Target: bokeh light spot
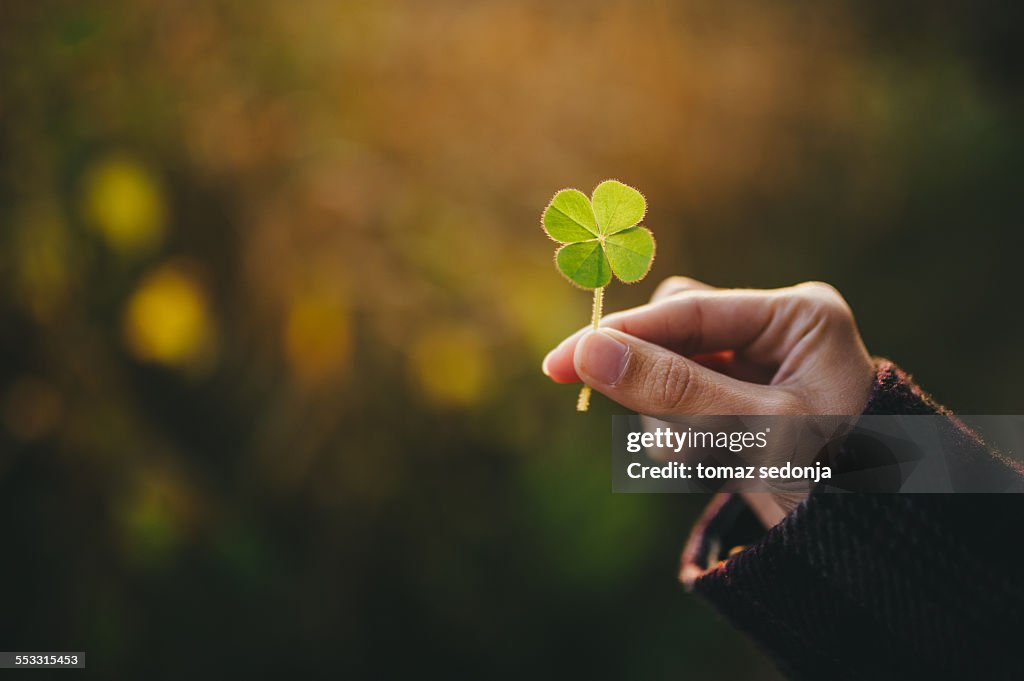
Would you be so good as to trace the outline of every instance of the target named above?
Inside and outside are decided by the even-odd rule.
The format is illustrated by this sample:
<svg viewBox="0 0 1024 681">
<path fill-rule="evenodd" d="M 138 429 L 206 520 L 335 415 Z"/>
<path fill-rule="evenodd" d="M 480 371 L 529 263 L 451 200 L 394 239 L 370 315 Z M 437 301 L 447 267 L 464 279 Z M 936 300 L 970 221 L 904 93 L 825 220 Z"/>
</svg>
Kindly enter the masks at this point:
<svg viewBox="0 0 1024 681">
<path fill-rule="evenodd" d="M 415 340 L 410 357 L 411 370 L 425 396 L 438 406 L 453 407 L 471 406 L 481 400 L 488 386 L 491 362 L 483 340 L 477 330 L 469 326 L 440 325 L 429 329 L 421 336 Z"/>
<path fill-rule="evenodd" d="M 300 294 L 293 299 L 287 314 L 284 327 L 284 346 L 288 364 L 299 380 L 308 385 L 321 385 L 339 379 L 346 369 L 351 349 L 351 336 L 349 308 L 345 297 L 336 291 L 313 291 Z"/>
<path fill-rule="evenodd" d="M 162 188 L 154 175 L 138 161 L 123 155 L 115 155 L 99 161 L 87 172 L 84 184 L 84 210 L 90 225 L 99 231 L 109 245 L 116 251 L 124 255 L 136 255 L 151 251 L 160 244 L 164 236 L 166 217 L 166 206 Z"/>
<path fill-rule="evenodd" d="M 146 276 L 127 304 L 123 320 L 123 331 L 126 344 L 133 355 L 141 360 L 182 367 L 196 367 L 209 357 L 213 349 L 214 341 L 211 319 L 204 291 L 188 268 L 175 265 L 165 265 Z"/>
<path fill-rule="evenodd" d="M 71 250 L 66 228 L 53 206 L 45 205 L 31 211 L 17 227 L 15 246 L 16 258 L 14 262 L 17 289 L 21 303 L 40 321 L 48 321 L 54 318 L 61 305 L 66 300 L 72 277 L 70 258 Z"/>
<path fill-rule="evenodd" d="M 123 500 L 119 512 L 119 519 L 126 552 L 133 561 L 143 566 L 156 566 L 172 558 L 196 519 L 197 501 L 184 480 L 172 470 L 150 469 L 139 472 L 132 489 Z"/>
</svg>

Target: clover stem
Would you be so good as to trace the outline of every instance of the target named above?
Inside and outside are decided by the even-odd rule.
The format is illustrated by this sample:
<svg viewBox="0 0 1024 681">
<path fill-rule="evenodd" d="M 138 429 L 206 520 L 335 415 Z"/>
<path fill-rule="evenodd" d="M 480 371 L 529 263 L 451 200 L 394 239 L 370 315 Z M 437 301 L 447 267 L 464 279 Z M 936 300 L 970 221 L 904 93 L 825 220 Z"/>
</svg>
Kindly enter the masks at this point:
<svg viewBox="0 0 1024 681">
<path fill-rule="evenodd" d="M 592 316 L 592 329 L 597 332 L 602 313 L 604 291 L 604 287 L 599 287 L 594 290 L 594 294 Z M 591 394 L 591 387 L 585 384 L 580 391 L 576 407 L 578 412 L 584 412 L 588 411 Z"/>
</svg>

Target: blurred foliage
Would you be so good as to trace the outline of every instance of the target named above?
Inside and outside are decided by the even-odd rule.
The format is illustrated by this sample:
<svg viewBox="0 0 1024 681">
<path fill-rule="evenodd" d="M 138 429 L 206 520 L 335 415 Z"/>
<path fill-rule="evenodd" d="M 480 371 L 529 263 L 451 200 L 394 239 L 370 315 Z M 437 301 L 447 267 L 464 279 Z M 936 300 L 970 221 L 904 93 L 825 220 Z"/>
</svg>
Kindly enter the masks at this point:
<svg viewBox="0 0 1024 681">
<path fill-rule="evenodd" d="M 607 455 L 608 402 L 582 417 L 573 412 L 574 388 L 551 386 L 537 367 L 550 346 L 588 320 L 588 293 L 571 290 L 555 272 L 538 213 L 554 190 L 616 176 L 645 190 L 660 251 L 651 280 L 609 291 L 608 311 L 640 303 L 664 276 L 683 272 L 719 285 L 773 286 L 820 278 L 838 285 L 857 311 L 869 348 L 899 361 L 961 413 L 1020 412 L 1019 252 L 1024 161 L 1019 7 L 926 3 L 505 2 L 79 2 L 45 0 L 0 5 L 0 526 L 7 557 L 0 574 L 10 589 L 0 616 L 3 649 L 85 649 L 103 676 L 169 678 L 224 672 L 389 675 L 442 668 L 447 675 L 655 678 L 776 678 L 769 662 L 673 582 L 678 550 L 704 498 L 610 495 Z"/>
</svg>

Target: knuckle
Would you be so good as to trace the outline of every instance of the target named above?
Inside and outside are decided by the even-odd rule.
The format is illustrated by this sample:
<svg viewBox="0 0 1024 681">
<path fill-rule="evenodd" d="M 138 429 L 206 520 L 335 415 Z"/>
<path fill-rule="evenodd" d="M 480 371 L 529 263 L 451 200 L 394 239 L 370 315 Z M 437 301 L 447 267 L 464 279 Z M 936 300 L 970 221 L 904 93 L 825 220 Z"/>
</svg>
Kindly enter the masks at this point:
<svg viewBox="0 0 1024 681">
<path fill-rule="evenodd" d="M 669 277 L 663 280 L 659 283 L 651 297 L 653 301 L 664 296 L 677 289 L 678 285 L 676 281 L 678 277 L 672 276 L 674 277 Z"/>
<path fill-rule="evenodd" d="M 667 278 L 662 284 L 671 285 L 675 287 L 688 287 L 696 285 L 696 281 L 690 277 L 679 275 L 674 275 Z"/>
<path fill-rule="evenodd" d="M 852 322 L 853 318 L 852 311 L 842 294 L 834 287 L 827 283 L 819 281 L 801 283 L 793 288 L 802 304 L 812 307 L 817 314 L 830 321 L 837 322 Z"/>
<path fill-rule="evenodd" d="M 819 297 L 828 297 L 830 296 L 841 297 L 837 289 L 826 282 L 814 280 L 801 283 L 794 287 L 807 295 Z"/>
<path fill-rule="evenodd" d="M 663 280 L 657 287 L 652 297 L 654 299 L 664 297 L 675 293 L 693 288 L 697 285 L 695 280 L 686 276 L 674 275 Z"/>
<path fill-rule="evenodd" d="M 680 357 L 668 355 L 657 359 L 652 362 L 648 376 L 646 396 L 649 402 L 663 409 L 671 410 L 679 407 L 687 402 L 693 389 L 693 377 L 691 369 Z"/>
<path fill-rule="evenodd" d="M 775 394 L 775 401 L 771 408 L 776 414 L 786 415 L 798 415 L 811 413 L 805 403 L 802 396 L 797 391 L 782 389 Z"/>
</svg>

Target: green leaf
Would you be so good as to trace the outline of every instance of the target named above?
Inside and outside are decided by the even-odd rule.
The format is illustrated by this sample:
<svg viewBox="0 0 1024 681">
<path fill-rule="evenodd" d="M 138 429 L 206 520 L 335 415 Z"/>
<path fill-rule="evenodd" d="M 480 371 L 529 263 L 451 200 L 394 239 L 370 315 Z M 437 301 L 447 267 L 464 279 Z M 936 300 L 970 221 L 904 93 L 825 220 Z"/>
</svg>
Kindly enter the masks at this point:
<svg viewBox="0 0 1024 681">
<path fill-rule="evenodd" d="M 558 192 L 544 212 L 542 221 L 545 230 L 550 237 L 556 241 L 564 243 L 573 243 L 593 239 L 598 233 L 597 222 L 590 202 L 586 195 L 576 189 L 567 189 Z"/>
<path fill-rule="evenodd" d="M 556 263 L 559 270 L 572 282 L 583 288 L 593 289 L 605 286 L 610 282 L 612 274 L 610 266 L 603 249 L 597 240 L 569 244 L 559 249 L 556 254 Z"/>
<path fill-rule="evenodd" d="M 634 227 L 613 234 L 605 238 L 605 247 L 607 258 L 614 273 L 619 279 L 626 283 L 632 283 L 640 280 L 646 275 L 652 265 L 655 248 L 655 244 L 652 234 L 648 229 L 641 227 Z"/>
<path fill-rule="evenodd" d="M 593 209 L 601 234 L 610 235 L 637 225 L 643 218 L 646 210 L 646 202 L 642 194 L 635 189 L 615 180 L 606 180 L 598 185 L 594 190 L 592 198 Z"/>
</svg>

